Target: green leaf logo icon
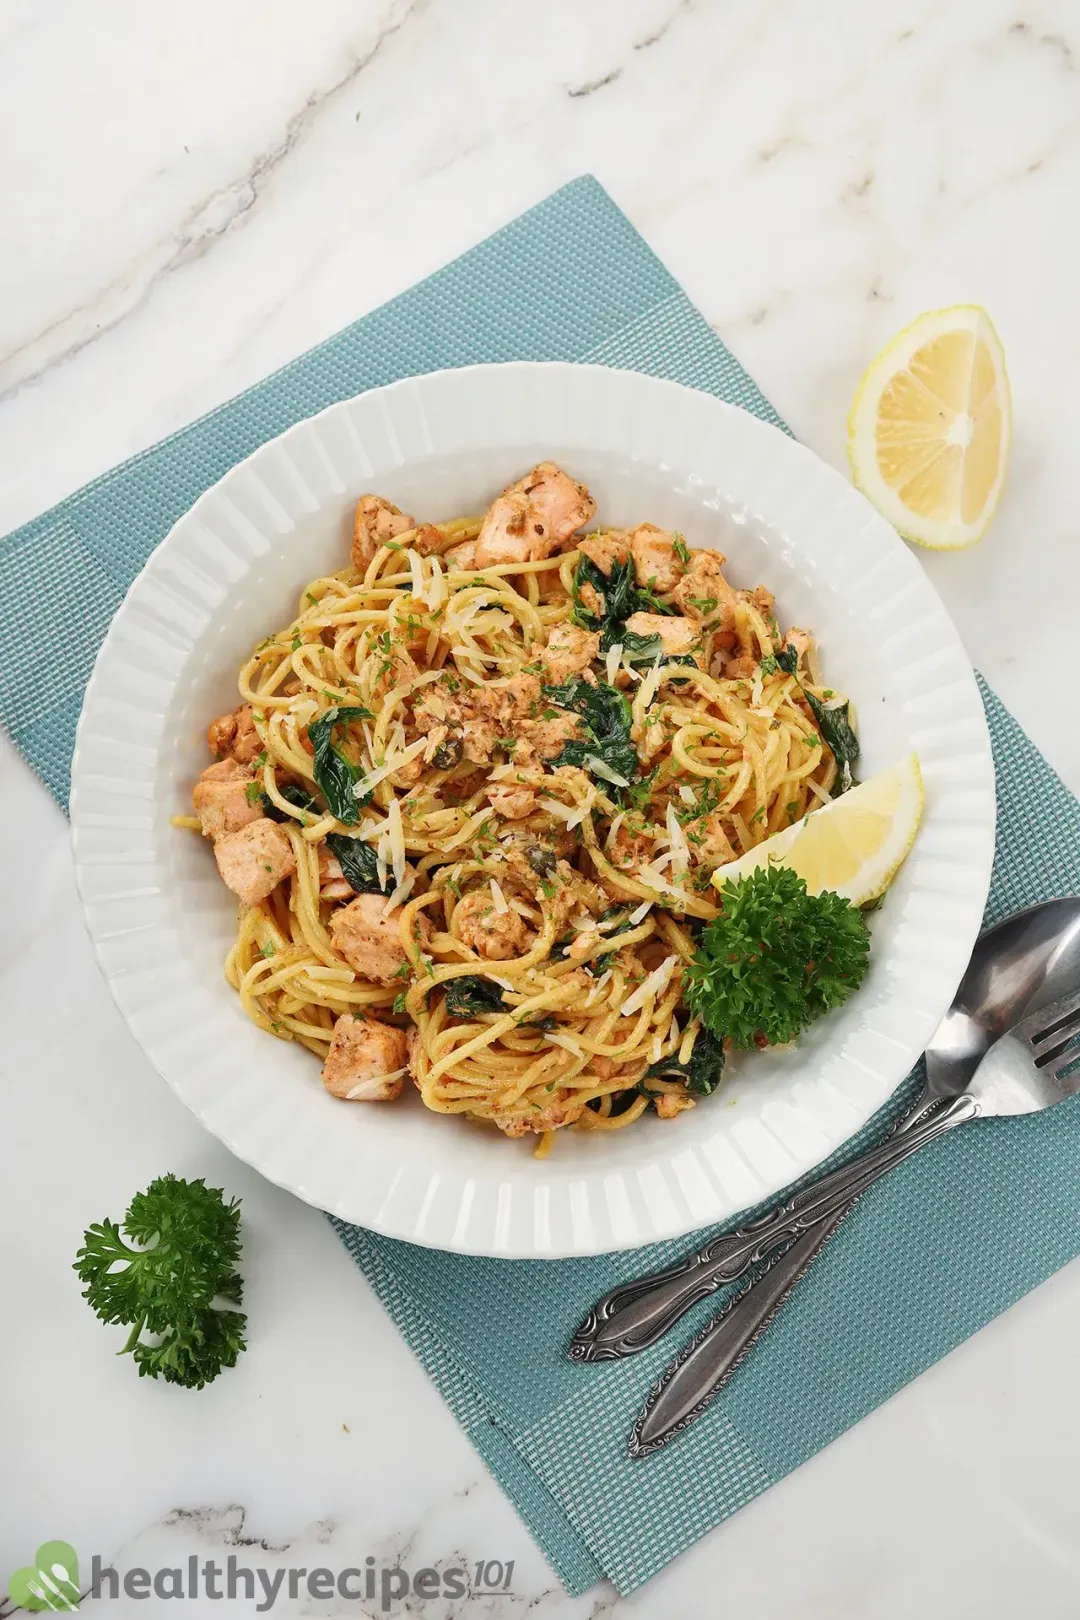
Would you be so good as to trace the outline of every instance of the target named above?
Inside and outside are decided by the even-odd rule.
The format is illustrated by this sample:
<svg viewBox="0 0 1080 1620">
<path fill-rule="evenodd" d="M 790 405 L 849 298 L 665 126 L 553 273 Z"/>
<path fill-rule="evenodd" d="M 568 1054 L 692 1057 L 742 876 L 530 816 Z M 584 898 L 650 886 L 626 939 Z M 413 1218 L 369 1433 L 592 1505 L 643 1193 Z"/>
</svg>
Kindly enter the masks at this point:
<svg viewBox="0 0 1080 1620">
<path fill-rule="evenodd" d="M 9 1597 L 16 1606 L 32 1611 L 73 1612 L 78 1609 L 80 1598 L 77 1554 L 69 1543 L 52 1539 L 38 1547 L 33 1565 L 16 1570 L 9 1581 Z"/>
</svg>

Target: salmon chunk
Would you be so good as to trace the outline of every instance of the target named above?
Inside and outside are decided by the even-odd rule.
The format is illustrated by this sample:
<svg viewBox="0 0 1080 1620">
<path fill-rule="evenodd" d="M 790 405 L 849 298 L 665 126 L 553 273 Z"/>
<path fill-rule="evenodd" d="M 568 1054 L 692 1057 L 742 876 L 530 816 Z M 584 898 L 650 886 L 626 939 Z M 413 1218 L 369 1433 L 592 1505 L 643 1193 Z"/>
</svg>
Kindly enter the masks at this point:
<svg viewBox="0 0 1080 1620">
<path fill-rule="evenodd" d="M 538 757 L 543 760 L 552 760 L 560 754 L 569 740 L 581 738 L 580 722 L 576 716 L 570 713 L 558 713 L 552 719 L 522 720 L 517 725 L 518 745 L 514 753 L 514 760 L 524 765 L 530 765 Z"/>
<path fill-rule="evenodd" d="M 414 519 L 380 496 L 367 494 L 359 498 L 355 514 L 351 558 L 353 566 L 360 570 L 365 570 L 381 545 L 416 526 Z"/>
<path fill-rule="evenodd" d="M 662 594 L 673 590 L 683 575 L 683 566 L 675 552 L 674 541 L 671 534 L 650 524 L 642 524 L 631 535 L 631 549 L 635 566 L 635 575 L 638 583 Z"/>
<path fill-rule="evenodd" d="M 335 1023 L 330 1048 L 322 1072 L 323 1084 L 332 1095 L 348 1100 L 379 1101 L 397 1099 L 404 1086 L 407 1057 L 407 1040 L 405 1031 L 357 1014 L 342 1014 Z"/>
<path fill-rule="evenodd" d="M 644 637 L 659 636 L 664 653 L 670 656 L 680 656 L 696 653 L 700 635 L 700 626 L 686 617 L 636 612 L 626 619 L 626 625 L 629 630 Z"/>
<path fill-rule="evenodd" d="M 540 654 L 547 681 L 552 684 L 559 684 L 575 674 L 587 669 L 599 656 L 599 635 L 564 621 L 552 627 L 547 645 Z"/>
<path fill-rule="evenodd" d="M 512 907 L 504 912 L 497 911 L 490 885 L 468 892 L 455 908 L 452 927 L 456 936 L 482 956 L 490 960 L 505 960 L 524 954 L 528 943 L 528 932 L 523 918 Z"/>
<path fill-rule="evenodd" d="M 319 845 L 318 850 L 318 865 L 320 896 L 325 900 L 350 899 L 354 893 L 352 886 L 345 877 L 339 861 L 329 851 L 325 845 Z"/>
<path fill-rule="evenodd" d="M 385 897 L 380 894 L 363 894 L 349 904 L 334 911 L 330 919 L 329 930 L 332 944 L 358 973 L 369 982 L 389 985 L 397 980 L 409 962 L 400 937 L 400 906 L 387 910 Z M 421 931 L 427 925 L 421 919 Z"/>
<path fill-rule="evenodd" d="M 631 553 L 631 542 L 629 536 L 621 532 L 613 531 L 608 533 L 587 535 L 578 542 L 578 550 L 593 562 L 606 575 L 610 575 L 615 563 L 629 560 Z"/>
<path fill-rule="evenodd" d="M 697 550 L 692 553 L 690 566 L 673 593 L 681 612 L 708 625 L 711 630 L 723 632 L 731 630 L 735 624 L 736 594 L 723 575 L 722 567 L 726 559 L 723 554 L 715 551 Z"/>
<path fill-rule="evenodd" d="M 506 820 L 518 820 L 529 816 L 536 808 L 536 794 L 529 785 L 516 783 L 512 780 L 491 783 L 486 790 L 487 797 L 494 811 Z"/>
<path fill-rule="evenodd" d="M 594 515 L 595 505 L 587 489 L 573 480 L 552 462 L 543 462 L 497 497 L 485 517 L 476 544 L 476 566 L 482 568 L 505 562 L 535 561 L 545 558 Z"/>
<path fill-rule="evenodd" d="M 234 710 L 215 719 L 208 728 L 207 739 L 211 751 L 220 758 L 230 758 L 240 763 L 249 764 L 262 752 L 263 745 L 254 724 L 252 705 L 242 704 Z"/>
<path fill-rule="evenodd" d="M 263 816 L 261 793 L 253 773 L 230 757 L 208 767 L 202 772 L 192 792 L 192 803 L 204 836 L 216 840 L 234 833 Z"/>
<path fill-rule="evenodd" d="M 296 861 L 291 843 L 282 826 L 266 817 L 261 817 L 239 830 L 217 840 L 213 852 L 221 875 L 226 884 L 245 906 L 254 906 L 267 897 L 278 884 L 295 869 Z"/>
<path fill-rule="evenodd" d="M 477 539 L 471 539 L 463 542 L 446 553 L 446 562 L 448 567 L 460 571 L 471 571 L 477 567 L 476 555 L 477 549 Z"/>
<path fill-rule="evenodd" d="M 714 813 L 704 818 L 687 824 L 687 834 L 694 858 L 700 864 L 715 869 L 736 860 L 738 853 L 732 844 L 720 816 Z"/>
</svg>

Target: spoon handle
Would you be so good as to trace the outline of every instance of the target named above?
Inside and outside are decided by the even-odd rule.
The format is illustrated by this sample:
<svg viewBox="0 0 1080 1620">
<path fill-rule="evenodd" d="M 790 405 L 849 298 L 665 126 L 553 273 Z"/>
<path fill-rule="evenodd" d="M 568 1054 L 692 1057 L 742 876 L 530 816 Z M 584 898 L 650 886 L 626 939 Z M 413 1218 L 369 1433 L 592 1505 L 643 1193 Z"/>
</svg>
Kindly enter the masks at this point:
<svg viewBox="0 0 1080 1620">
<path fill-rule="evenodd" d="M 744 1274 L 749 1267 L 784 1248 L 831 1213 L 838 1213 L 868 1182 L 860 1179 L 874 1155 L 890 1151 L 898 1141 L 910 1142 L 920 1127 L 914 1124 L 877 1150 L 822 1178 L 774 1210 L 734 1232 L 720 1235 L 672 1267 L 616 1287 L 598 1300 L 574 1334 L 568 1353 L 571 1360 L 585 1362 L 621 1359 L 650 1347 L 694 1305 Z M 901 1158 L 914 1151 L 918 1142 L 903 1149 Z"/>
<path fill-rule="evenodd" d="M 708 1392 L 709 1400 L 724 1387 L 777 1313 L 787 1296 L 806 1272 L 859 1200 L 854 1196 L 831 1216 L 815 1225 L 769 1261 L 765 1270 L 724 1306 L 720 1314 L 710 1326 L 716 1330 L 712 1348 L 713 1382 Z M 925 1088 L 911 1109 L 895 1127 L 896 1132 L 908 1131 L 936 1108 L 941 1099 Z"/>
<path fill-rule="evenodd" d="M 795 1280 L 809 1264 L 820 1245 L 818 1238 L 823 1226 L 830 1228 L 844 1216 L 851 1200 L 924 1145 L 979 1114 L 980 1104 L 966 1093 L 853 1161 L 842 1171 L 817 1182 L 768 1218 L 786 1229 L 787 1240 L 796 1239 L 784 1257 L 793 1267 L 775 1266 L 708 1324 L 667 1368 L 649 1394 L 631 1434 L 630 1453 L 637 1458 L 650 1455 L 691 1424 L 711 1402 L 779 1308 Z M 847 1190 L 840 1185 L 840 1177 L 847 1177 Z"/>
</svg>

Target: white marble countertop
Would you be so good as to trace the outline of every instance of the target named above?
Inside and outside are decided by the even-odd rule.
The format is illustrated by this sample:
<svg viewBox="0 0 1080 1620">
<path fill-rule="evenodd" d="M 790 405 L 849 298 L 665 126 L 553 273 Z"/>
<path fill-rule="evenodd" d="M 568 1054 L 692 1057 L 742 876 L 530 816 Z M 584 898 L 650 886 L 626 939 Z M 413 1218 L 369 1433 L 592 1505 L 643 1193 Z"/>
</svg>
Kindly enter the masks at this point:
<svg viewBox="0 0 1080 1620">
<path fill-rule="evenodd" d="M 1080 791 L 1073 655 L 1080 544 L 1070 484 L 1080 419 L 1077 269 L 1080 246 L 1080 4 L 1071 0 L 563 0 L 193 0 L 179 9 L 126 0 L 0 0 L 0 533 L 221 400 L 427 273 L 580 171 L 599 176 L 803 439 L 842 466 L 845 415 L 857 378 L 881 342 L 924 307 L 977 300 L 992 312 L 1009 355 L 1017 420 L 1011 479 L 992 535 L 971 554 L 923 558 L 972 655 L 1071 786 Z M 268 1565 L 515 1560 L 513 1595 L 411 1603 L 424 1616 L 670 1617 L 718 1612 L 764 1620 L 1071 1617 L 1080 1612 L 1074 1459 L 1080 1447 L 1080 1267 L 1074 1264 L 627 1600 L 602 1587 L 570 1600 L 321 1217 L 230 1160 L 151 1074 L 101 984 L 79 921 L 63 818 L 7 744 L 0 747 L 0 829 L 6 902 L 0 920 L 0 1106 L 8 1219 L 0 1269 L 8 1309 L 2 1338 L 0 1578 L 53 1536 L 131 1567 L 241 1552 Z M 237 1369 L 199 1396 L 138 1380 L 82 1302 L 69 1268 L 81 1231 L 167 1167 L 224 1183 L 244 1197 L 251 1346 Z M 378 1612 L 374 1604 L 280 1598 L 278 1614 Z M 252 1605 L 201 1602 L 183 1613 L 252 1613 Z M 134 1613 L 172 1612 L 153 1597 Z"/>
</svg>

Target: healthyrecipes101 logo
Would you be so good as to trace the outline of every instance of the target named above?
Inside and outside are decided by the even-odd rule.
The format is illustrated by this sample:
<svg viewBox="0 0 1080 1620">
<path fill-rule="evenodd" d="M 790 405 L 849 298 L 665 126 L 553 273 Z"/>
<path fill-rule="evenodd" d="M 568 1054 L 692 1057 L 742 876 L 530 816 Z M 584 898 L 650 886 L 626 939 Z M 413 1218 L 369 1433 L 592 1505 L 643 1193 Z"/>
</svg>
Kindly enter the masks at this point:
<svg viewBox="0 0 1080 1620">
<path fill-rule="evenodd" d="M 224 1564 L 190 1555 L 183 1564 L 154 1570 L 133 1566 L 122 1573 L 93 1554 L 87 1591 L 80 1595 L 78 1557 L 69 1543 L 52 1539 L 38 1547 L 33 1565 L 17 1570 L 9 1582 L 9 1598 L 17 1608 L 40 1612 L 76 1612 L 82 1597 L 139 1600 L 154 1596 L 171 1599 L 242 1598 L 255 1604 L 255 1613 L 264 1614 L 274 1607 L 279 1597 L 365 1600 L 387 1614 L 395 1604 L 411 1603 L 416 1599 L 457 1599 L 512 1592 L 514 1561 L 478 1560 L 472 1568 L 459 1564 L 410 1570 L 398 1565 L 381 1564 L 373 1557 L 364 1558 L 362 1567 L 352 1566 L 336 1571 L 327 1568 L 247 1566 L 230 1553 Z"/>
<path fill-rule="evenodd" d="M 9 1580 L 9 1598 L 18 1608 L 34 1611 L 74 1612 L 78 1609 L 80 1598 L 77 1554 L 70 1544 L 59 1540 L 50 1540 L 38 1546 L 33 1565 L 16 1570 Z"/>
</svg>

